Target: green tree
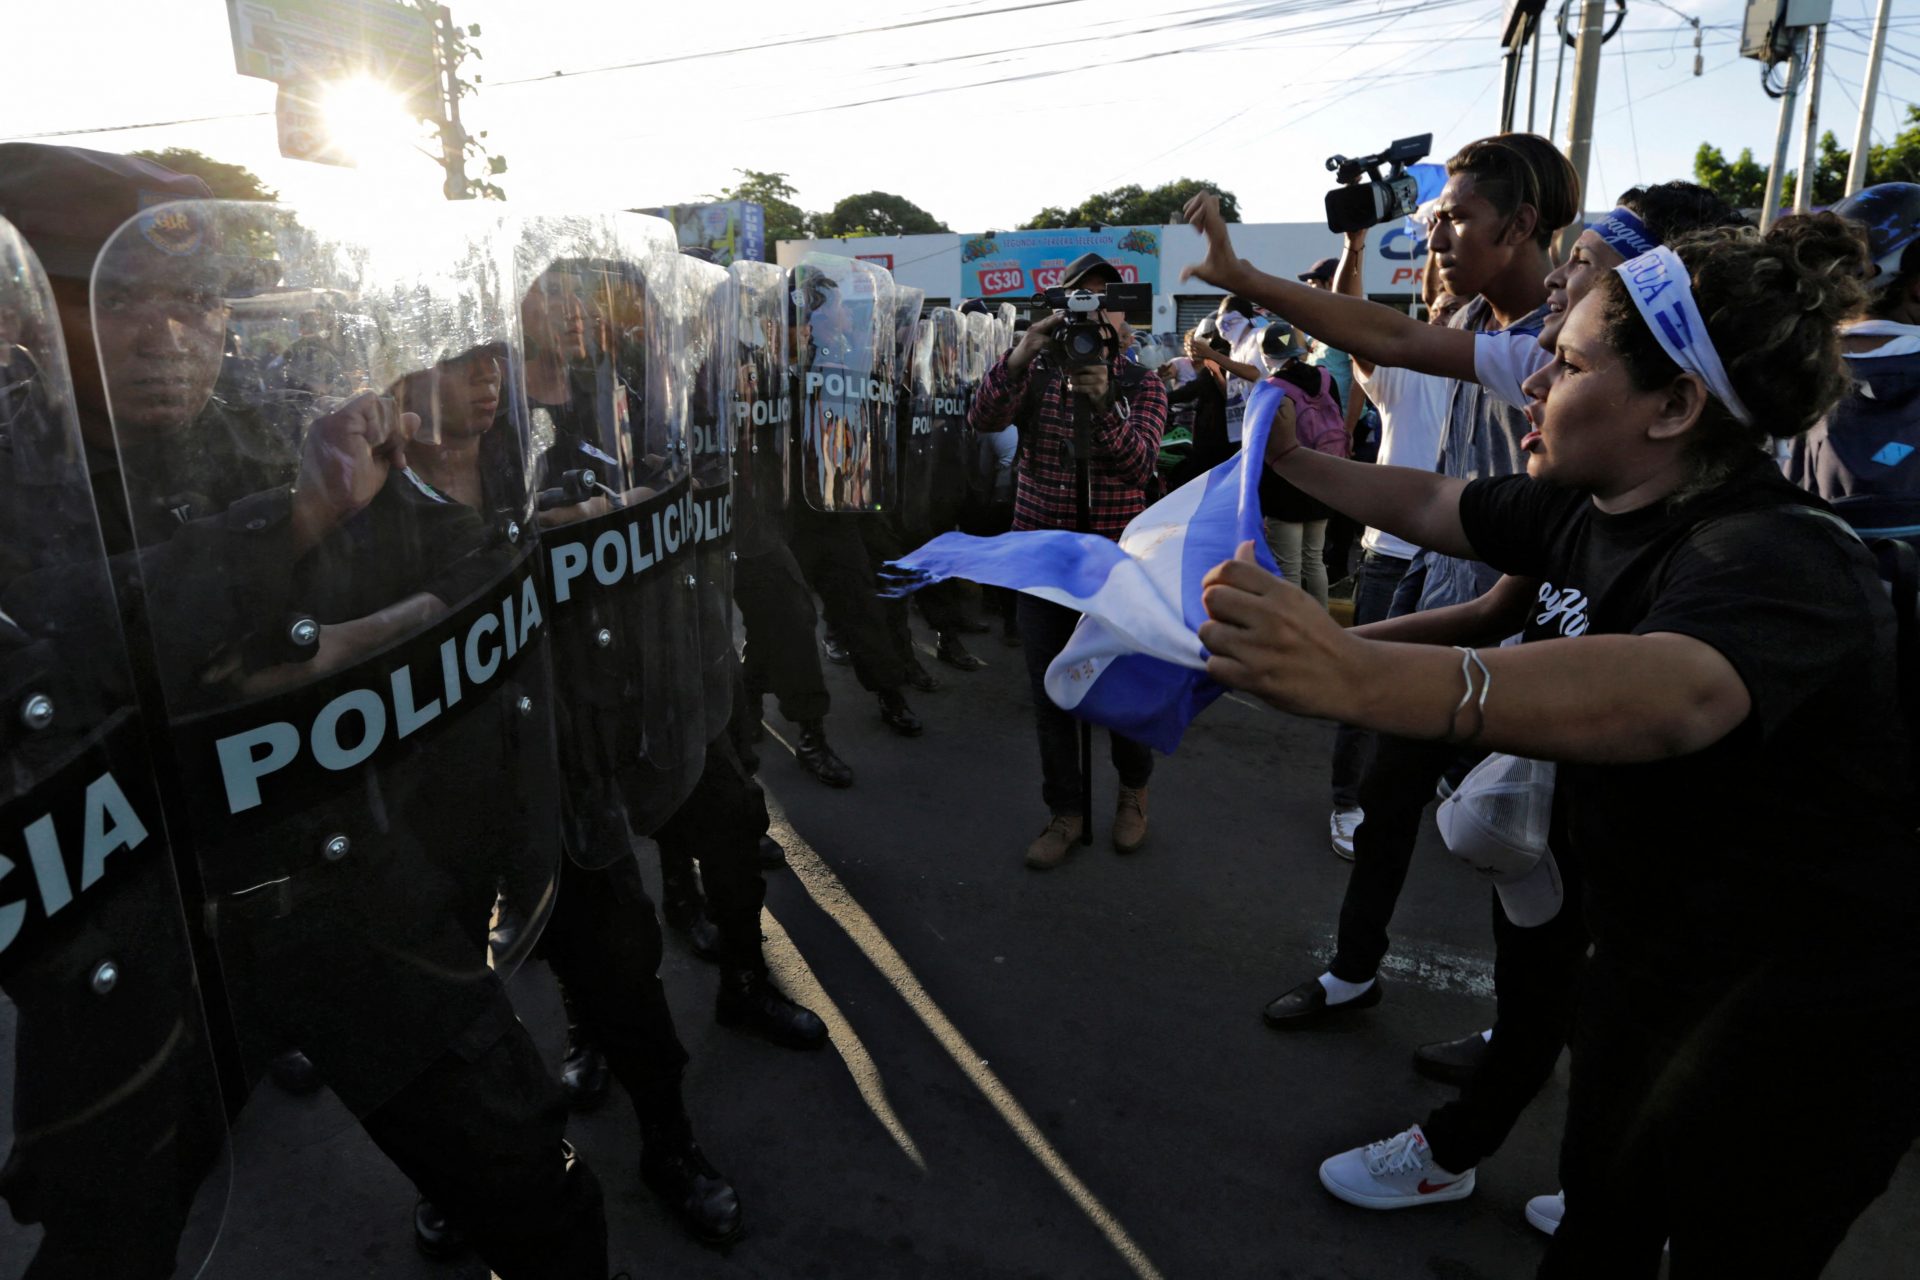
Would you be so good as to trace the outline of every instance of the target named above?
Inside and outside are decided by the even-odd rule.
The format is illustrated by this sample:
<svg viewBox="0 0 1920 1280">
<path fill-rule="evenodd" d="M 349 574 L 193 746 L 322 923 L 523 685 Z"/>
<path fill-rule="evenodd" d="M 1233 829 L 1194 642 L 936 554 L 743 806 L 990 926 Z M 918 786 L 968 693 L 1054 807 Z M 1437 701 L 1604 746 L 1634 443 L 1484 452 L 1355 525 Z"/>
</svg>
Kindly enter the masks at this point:
<svg viewBox="0 0 1920 1280">
<path fill-rule="evenodd" d="M 1768 167 L 1755 160 L 1750 149 L 1742 149 L 1738 159 L 1729 163 L 1719 148 L 1703 143 L 1697 151 L 1694 166 L 1695 180 L 1738 207 L 1756 210 L 1763 202 Z M 1920 182 L 1920 105 L 1908 104 L 1903 128 L 1889 143 L 1869 148 L 1866 185 L 1888 182 Z M 1830 205 L 1843 198 L 1852 157 L 1849 149 L 1841 148 L 1833 132 L 1827 131 L 1818 142 L 1811 204 L 1818 206 Z M 1799 174 L 1790 170 L 1783 178 L 1781 202 L 1784 207 L 1794 199 Z"/>
<path fill-rule="evenodd" d="M 278 193 L 264 184 L 259 177 L 241 165 L 219 161 L 197 150 L 179 147 L 157 150 L 138 150 L 132 154 L 152 161 L 174 171 L 199 177 L 208 185 L 214 197 L 223 199 L 276 201 L 279 197 Z"/>
<path fill-rule="evenodd" d="M 760 204 L 764 210 L 767 260 L 771 261 L 777 241 L 812 238 L 816 216 L 805 211 L 791 200 L 798 191 L 788 182 L 786 173 L 736 169 L 742 180 L 717 195 L 709 195 L 706 199 L 719 201 L 742 200 Z"/>
<path fill-rule="evenodd" d="M 1192 196 L 1211 190 L 1220 196 L 1222 215 L 1228 223 L 1241 221 L 1237 198 L 1214 183 L 1204 180 L 1180 178 L 1149 189 L 1131 183 L 1091 196 L 1070 210 L 1048 205 L 1022 226 L 1027 229 L 1040 229 L 1102 225 L 1163 225 L 1179 221 L 1182 209 Z"/>
<path fill-rule="evenodd" d="M 846 237 L 865 235 L 906 235 L 950 232 L 951 228 L 905 197 L 882 191 L 872 191 L 845 197 L 830 211 L 816 220 L 815 230 L 823 236 Z"/>
</svg>

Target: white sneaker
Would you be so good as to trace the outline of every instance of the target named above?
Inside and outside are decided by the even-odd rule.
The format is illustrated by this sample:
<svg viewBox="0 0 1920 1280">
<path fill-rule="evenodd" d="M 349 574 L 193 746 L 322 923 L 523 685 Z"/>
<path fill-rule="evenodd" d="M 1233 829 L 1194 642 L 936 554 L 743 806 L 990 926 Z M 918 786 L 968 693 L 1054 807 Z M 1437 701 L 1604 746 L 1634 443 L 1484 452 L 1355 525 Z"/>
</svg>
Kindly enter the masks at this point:
<svg viewBox="0 0 1920 1280">
<path fill-rule="evenodd" d="M 1450 1173 L 1436 1165 L 1419 1124 L 1391 1138 L 1333 1156 L 1320 1165 L 1319 1178 L 1329 1192 L 1349 1204 L 1372 1209 L 1391 1209 L 1463 1199 L 1474 1191 L 1475 1173 L 1470 1169 L 1461 1174 Z"/>
<path fill-rule="evenodd" d="M 1525 1214 L 1528 1223 L 1540 1231 L 1550 1236 L 1556 1233 L 1565 1212 L 1565 1195 L 1563 1191 L 1551 1194 L 1532 1197 L 1526 1205 Z"/>
<path fill-rule="evenodd" d="M 1336 855 L 1348 861 L 1354 860 L 1354 836 L 1364 817 L 1363 810 L 1358 807 L 1349 807 L 1334 809 L 1330 820 L 1331 846 Z"/>
</svg>

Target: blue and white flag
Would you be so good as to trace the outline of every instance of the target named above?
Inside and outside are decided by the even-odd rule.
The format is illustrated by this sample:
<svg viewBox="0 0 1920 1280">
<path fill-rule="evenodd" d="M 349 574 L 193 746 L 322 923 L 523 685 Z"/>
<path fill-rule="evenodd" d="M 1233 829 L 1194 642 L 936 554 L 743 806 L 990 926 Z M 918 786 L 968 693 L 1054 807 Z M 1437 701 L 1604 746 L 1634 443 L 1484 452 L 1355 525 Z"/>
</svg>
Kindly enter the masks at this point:
<svg viewBox="0 0 1920 1280">
<path fill-rule="evenodd" d="M 1013 532 L 990 538 L 944 533 L 890 566 L 888 594 L 899 595 L 955 577 L 1023 592 L 1073 609 L 1085 615 L 1045 675 L 1046 691 L 1058 706 L 1078 716 L 1171 754 L 1193 718 L 1224 690 L 1204 672 L 1208 654 L 1196 633 L 1207 617 L 1201 601 L 1202 578 L 1219 563 L 1232 558 L 1240 542 L 1252 540 L 1258 564 L 1278 573 L 1264 537 L 1258 491 L 1268 429 L 1285 394 L 1275 384 L 1261 383 L 1249 398 L 1243 447 L 1239 453 L 1155 503 L 1128 524 L 1117 543 L 1099 535 L 1050 530 Z"/>
</svg>

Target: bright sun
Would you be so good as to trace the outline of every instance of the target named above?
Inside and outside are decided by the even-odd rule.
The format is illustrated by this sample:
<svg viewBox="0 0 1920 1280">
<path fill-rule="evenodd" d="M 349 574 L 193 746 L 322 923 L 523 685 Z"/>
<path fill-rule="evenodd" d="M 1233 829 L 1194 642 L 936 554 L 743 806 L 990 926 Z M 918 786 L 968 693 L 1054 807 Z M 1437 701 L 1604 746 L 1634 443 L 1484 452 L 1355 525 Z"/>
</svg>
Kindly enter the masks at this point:
<svg viewBox="0 0 1920 1280">
<path fill-rule="evenodd" d="M 406 148 L 420 129 L 399 95 L 383 83 L 369 77 L 355 77 L 326 84 L 321 95 L 321 108 L 331 142 L 340 150 L 361 164 Z"/>
</svg>

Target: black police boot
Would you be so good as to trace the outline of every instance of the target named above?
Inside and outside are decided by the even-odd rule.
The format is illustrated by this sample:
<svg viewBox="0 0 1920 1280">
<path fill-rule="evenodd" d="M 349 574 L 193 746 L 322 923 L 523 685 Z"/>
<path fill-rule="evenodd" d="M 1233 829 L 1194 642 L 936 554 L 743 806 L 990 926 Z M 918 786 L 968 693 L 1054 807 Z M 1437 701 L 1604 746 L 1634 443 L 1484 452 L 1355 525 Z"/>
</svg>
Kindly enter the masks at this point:
<svg viewBox="0 0 1920 1280">
<path fill-rule="evenodd" d="M 720 937 L 718 928 L 710 918 L 702 891 L 690 870 L 669 872 L 663 861 L 662 898 L 662 916 L 668 927 L 685 938 L 694 954 L 704 960 L 717 963 L 720 958 Z"/>
<path fill-rule="evenodd" d="M 916 655 L 910 653 L 905 660 L 905 678 L 908 685 L 918 691 L 925 692 L 936 692 L 943 687 L 939 678 L 924 668 Z"/>
<path fill-rule="evenodd" d="M 454 1258 L 466 1251 L 467 1241 L 460 1229 L 449 1222 L 442 1211 L 429 1200 L 422 1198 L 417 1201 L 414 1216 L 414 1235 L 417 1248 L 426 1257 L 436 1260 L 446 1260 Z"/>
<path fill-rule="evenodd" d="M 313 1063 L 299 1049 L 288 1049 L 270 1057 L 267 1064 L 269 1074 L 278 1088 L 292 1096 L 304 1096 L 316 1092 L 321 1086 L 319 1075 Z"/>
<path fill-rule="evenodd" d="M 937 634 L 936 655 L 940 661 L 958 670 L 970 673 L 984 668 L 986 664 L 967 650 L 956 632 L 946 632 Z"/>
<path fill-rule="evenodd" d="M 824 1046 L 829 1038 L 826 1026 L 818 1016 L 787 998 L 774 984 L 763 967 L 730 967 L 723 968 L 716 1006 L 716 1021 L 721 1025 L 749 1030 L 782 1047 L 804 1050 L 816 1050 Z"/>
<path fill-rule="evenodd" d="M 643 1184 L 658 1197 L 697 1241 L 710 1246 L 722 1246 L 737 1240 L 744 1231 L 744 1217 L 736 1189 L 710 1162 L 693 1139 L 684 1111 L 676 1107 L 678 1116 L 641 1115 L 642 1143 L 640 1174 Z"/>
<path fill-rule="evenodd" d="M 882 721 L 898 734 L 905 737 L 918 737 L 924 730 L 923 723 L 912 710 L 898 690 L 887 690 L 878 694 Z"/>
<path fill-rule="evenodd" d="M 845 666 L 850 664 L 852 660 L 851 652 L 836 634 L 830 631 L 824 634 L 821 642 L 824 653 L 828 660 L 836 665 Z"/>
<path fill-rule="evenodd" d="M 846 788 L 854 784 L 854 774 L 850 767 L 834 753 L 826 738 L 823 720 L 801 721 L 795 746 L 796 760 L 809 772 L 825 785 L 836 788 Z"/>
<path fill-rule="evenodd" d="M 582 1113 L 592 1111 L 604 1102 L 609 1090 L 610 1070 L 608 1062 L 576 1008 L 569 989 L 562 984 L 560 992 L 567 1025 L 567 1034 L 560 1079 L 570 1110 Z"/>
<path fill-rule="evenodd" d="M 774 838 L 767 834 L 759 836 L 757 864 L 763 870 L 780 870 L 787 868 L 786 851 Z"/>
</svg>

